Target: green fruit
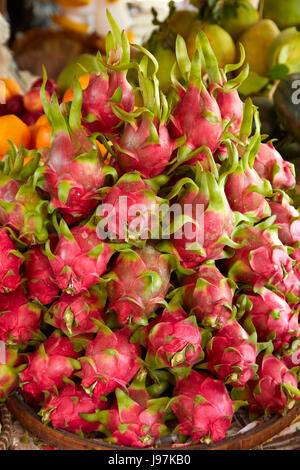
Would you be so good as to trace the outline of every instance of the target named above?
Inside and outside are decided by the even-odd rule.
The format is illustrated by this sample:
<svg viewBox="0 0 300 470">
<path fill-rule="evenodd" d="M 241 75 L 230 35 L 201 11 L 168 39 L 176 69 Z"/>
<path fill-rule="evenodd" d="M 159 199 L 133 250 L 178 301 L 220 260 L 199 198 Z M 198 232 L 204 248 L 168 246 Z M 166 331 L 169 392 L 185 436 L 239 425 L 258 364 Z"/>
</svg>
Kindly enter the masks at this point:
<svg viewBox="0 0 300 470">
<path fill-rule="evenodd" d="M 269 51 L 268 64 L 270 70 L 278 64 L 282 64 L 286 66 L 288 73 L 295 73 L 300 72 L 300 32 L 298 32 L 296 28 L 288 28 L 280 33 L 280 34 L 273 43 Z"/>
<path fill-rule="evenodd" d="M 242 33 L 259 20 L 259 16 L 258 12 L 248 0 L 240 0 L 238 8 L 233 6 L 234 2 L 230 1 L 225 4 L 223 8 L 223 16 L 219 23 L 232 37 L 236 41 Z"/>
<path fill-rule="evenodd" d="M 179 34 L 185 39 L 187 38 L 194 23 L 197 17 L 197 12 L 192 11 L 188 10 L 182 10 L 178 11 L 175 11 L 171 17 L 169 21 L 169 26 L 178 34 Z"/>
<path fill-rule="evenodd" d="M 165 49 L 160 45 L 158 45 L 154 54 L 157 61 L 159 65 L 159 69 L 157 75 L 160 85 L 161 89 L 166 95 L 172 86 L 171 77 L 171 71 L 173 66 L 176 61 L 176 57 L 175 52 L 170 49 Z M 150 73 L 152 67 L 150 63 Z"/>
<path fill-rule="evenodd" d="M 234 63 L 236 59 L 236 47 L 230 35 L 224 29 L 219 26 L 215 24 L 207 24 L 197 21 L 194 25 L 188 37 L 187 42 L 187 46 L 189 57 L 192 58 L 196 50 L 196 40 L 198 32 L 201 30 L 205 33 L 218 60 L 218 64 L 222 69 L 227 64 Z"/>
<path fill-rule="evenodd" d="M 265 18 L 269 18 L 276 22 L 280 29 L 284 29 L 293 26 L 300 26 L 300 0 L 264 0 L 264 4 L 263 15 Z"/>
<path fill-rule="evenodd" d="M 249 64 L 251 71 L 261 76 L 266 76 L 269 70 L 268 60 L 270 49 L 274 41 L 280 33 L 280 31 L 275 23 L 271 20 L 267 19 L 263 19 L 253 25 L 241 36 L 239 40 L 244 47 L 246 55 L 246 60 Z"/>
<path fill-rule="evenodd" d="M 87 72 L 96 72 L 100 70 L 98 64 L 96 56 L 89 54 L 82 54 L 76 58 L 71 61 L 62 71 L 59 76 L 57 82 L 60 94 L 63 94 L 67 89 L 71 87 L 75 79 Z"/>
</svg>

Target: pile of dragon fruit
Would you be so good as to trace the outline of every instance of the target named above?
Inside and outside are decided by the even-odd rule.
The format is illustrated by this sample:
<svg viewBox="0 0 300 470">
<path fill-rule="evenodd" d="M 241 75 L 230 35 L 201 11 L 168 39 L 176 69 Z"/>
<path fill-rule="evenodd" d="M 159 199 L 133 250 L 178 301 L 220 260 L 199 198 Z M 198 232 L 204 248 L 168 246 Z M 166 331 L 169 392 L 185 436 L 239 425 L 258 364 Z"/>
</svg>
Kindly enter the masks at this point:
<svg viewBox="0 0 300 470">
<path fill-rule="evenodd" d="M 112 30 L 106 37 L 106 57 L 98 55 L 99 71 L 91 75 L 88 87 L 83 92 L 78 81 L 74 82 L 72 102 L 61 104 L 56 94 L 47 100 L 47 78 L 45 72 L 41 95 L 45 112 L 52 127 L 52 147 L 38 151 L 12 148 L 1 163 L 0 206 L 0 278 L 0 339 L 5 346 L 6 361 L 0 365 L 0 397 L 3 401 L 16 392 L 36 411 L 45 424 L 91 438 L 100 438 L 119 446 L 153 447 L 163 443 L 211 443 L 224 439 L 230 430 L 235 412 L 242 406 L 252 420 L 265 415 L 284 414 L 296 404 L 300 397 L 298 386 L 300 357 L 299 301 L 300 295 L 300 217 L 288 193 L 295 185 L 294 166 L 284 160 L 266 136 L 261 136 L 259 114 L 249 98 L 243 104 L 238 93 L 238 87 L 248 74 L 242 47 L 240 62 L 221 70 L 205 35 L 199 32 L 197 49 L 192 61 L 188 57 L 185 41 L 178 35 L 176 43 L 177 62 L 172 71 L 174 89 L 164 97 L 157 78 L 158 65 L 154 57 L 141 46 L 131 46 L 110 17 Z M 154 206 L 172 207 L 193 207 L 189 214 L 154 217 L 157 237 L 148 232 Z M 198 206 L 204 208 L 200 223 L 196 216 Z M 106 230 L 113 211 L 116 223 L 110 223 L 109 237 Z M 102 156 L 97 142 L 107 150 Z M 130 210 L 140 204 L 142 211 Z"/>
</svg>

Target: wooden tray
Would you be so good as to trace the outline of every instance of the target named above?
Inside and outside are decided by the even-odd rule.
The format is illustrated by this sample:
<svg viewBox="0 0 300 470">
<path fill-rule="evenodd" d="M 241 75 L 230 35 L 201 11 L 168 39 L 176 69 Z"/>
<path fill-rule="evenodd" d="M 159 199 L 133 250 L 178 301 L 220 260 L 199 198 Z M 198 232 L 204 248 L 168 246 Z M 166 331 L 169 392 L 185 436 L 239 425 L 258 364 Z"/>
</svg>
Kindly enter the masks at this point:
<svg viewBox="0 0 300 470">
<path fill-rule="evenodd" d="M 157 446 L 156 449 L 161 450 L 171 449 L 204 450 L 247 450 L 252 449 L 267 441 L 287 427 L 300 416 L 300 407 L 295 407 L 282 417 L 275 416 L 270 418 L 264 418 L 260 420 L 256 427 L 246 432 L 238 432 L 250 423 L 243 413 L 236 413 L 234 425 L 237 430 L 235 434 L 218 443 L 208 446 L 203 444 L 199 445 L 179 446 L 179 444 L 168 446 Z M 110 445 L 102 439 L 87 439 L 81 438 L 74 434 L 68 432 L 55 429 L 42 423 L 40 419 L 28 405 L 21 399 L 17 396 L 13 396 L 8 400 L 6 404 L 8 408 L 20 423 L 28 430 L 36 436 L 47 443 L 61 450 L 142 450 L 134 447 L 122 447 L 114 445 Z"/>
</svg>

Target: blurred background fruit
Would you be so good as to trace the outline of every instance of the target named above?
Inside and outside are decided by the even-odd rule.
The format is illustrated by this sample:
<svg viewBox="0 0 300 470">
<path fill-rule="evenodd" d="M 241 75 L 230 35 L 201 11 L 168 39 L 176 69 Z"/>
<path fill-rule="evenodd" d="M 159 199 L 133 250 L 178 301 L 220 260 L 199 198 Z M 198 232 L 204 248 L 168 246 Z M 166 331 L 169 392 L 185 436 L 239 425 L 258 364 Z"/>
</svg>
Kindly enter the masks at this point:
<svg viewBox="0 0 300 470">
<path fill-rule="evenodd" d="M 0 157 L 3 157 L 8 150 L 10 149 L 10 145 L 9 141 L 13 142 L 19 149 L 21 144 L 24 144 L 25 148 L 29 148 L 31 139 L 31 135 L 29 127 L 24 123 L 21 119 L 14 115 L 5 115 L 0 117 Z"/>
<path fill-rule="evenodd" d="M 57 80 L 59 91 L 62 94 L 69 88 L 73 85 L 74 79 L 79 77 L 83 75 L 88 72 L 95 72 L 99 70 L 97 59 L 94 55 L 90 54 L 82 54 L 71 61 L 61 72 Z"/>
<path fill-rule="evenodd" d="M 284 29 L 293 26 L 300 26 L 300 4 L 299 0 L 264 0 L 263 16 L 266 18 L 269 18 L 276 22 L 276 23 L 280 29 Z"/>
<path fill-rule="evenodd" d="M 241 0 L 237 2 L 234 0 L 224 1 L 224 6 L 219 24 L 231 35 L 234 40 L 237 40 L 241 35 L 245 31 L 259 20 L 259 14 L 256 8 L 247 0 Z"/>
</svg>

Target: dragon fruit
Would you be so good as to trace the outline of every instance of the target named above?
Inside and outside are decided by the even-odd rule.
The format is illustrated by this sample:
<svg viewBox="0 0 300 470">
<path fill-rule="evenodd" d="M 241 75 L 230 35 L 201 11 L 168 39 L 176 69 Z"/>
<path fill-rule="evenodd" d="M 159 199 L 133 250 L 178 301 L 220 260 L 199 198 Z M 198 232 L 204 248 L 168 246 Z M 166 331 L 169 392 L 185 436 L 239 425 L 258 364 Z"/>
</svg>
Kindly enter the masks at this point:
<svg viewBox="0 0 300 470">
<path fill-rule="evenodd" d="M 200 48 L 197 49 L 191 63 L 189 59 L 185 42 L 182 37 L 178 35 L 176 42 L 176 53 L 178 66 L 186 86 L 178 84 L 178 89 L 179 99 L 172 112 L 169 125 L 171 136 L 176 139 L 185 136 L 186 140 L 185 145 L 193 150 L 206 146 L 214 153 L 223 134 L 222 119 L 221 113 L 217 102 L 212 93 L 208 91 L 203 83 L 201 73 L 201 57 L 202 53 Z"/>
<path fill-rule="evenodd" d="M 259 360 L 259 366 L 258 373 L 259 379 L 253 383 L 251 387 L 254 399 L 262 410 L 268 415 L 276 413 L 282 414 L 293 406 L 294 402 L 300 398 L 300 392 L 297 386 L 297 380 L 295 374 L 288 369 L 284 363 L 277 358 L 271 355 L 267 355 Z"/>
<path fill-rule="evenodd" d="M 272 214 L 276 216 L 276 224 L 279 225 L 278 236 L 283 244 L 289 246 L 293 246 L 300 242 L 300 218 L 299 211 L 295 209 L 295 207 L 291 205 L 292 202 L 288 195 L 282 191 L 277 191 L 274 196 L 274 199 L 269 202 Z"/>
<path fill-rule="evenodd" d="M 94 333 L 98 330 L 96 320 L 99 321 L 103 320 L 103 314 L 106 301 L 106 291 L 98 285 L 93 286 L 86 292 L 72 296 L 64 292 L 57 301 L 53 303 L 45 316 L 45 321 L 46 321 L 62 331 L 69 336 L 74 336 L 79 334 Z"/>
<path fill-rule="evenodd" d="M 45 398 L 45 392 L 55 392 L 64 386 L 66 381 L 73 377 L 74 372 L 82 367 L 77 359 L 80 354 L 72 342 L 67 338 L 62 336 L 59 330 L 55 330 L 49 338 L 43 343 L 41 343 L 36 351 L 27 355 L 27 368 L 21 372 L 20 377 L 22 392 L 28 401 L 34 404 L 43 402 Z"/>
<path fill-rule="evenodd" d="M 60 289 L 72 295 L 87 291 L 92 286 L 99 283 L 99 277 L 105 272 L 112 253 L 110 246 L 98 239 L 96 228 L 91 221 L 75 227 L 70 230 L 62 218 L 59 228 L 60 236 L 56 247 L 53 254 L 48 243 L 46 246 L 46 251 L 54 276 L 55 282 Z"/>
<path fill-rule="evenodd" d="M 36 341 L 43 338 L 39 329 L 42 319 L 43 309 L 41 305 L 29 301 L 22 286 L 17 289 L 9 293 L 0 295 L 0 340 L 4 341 L 8 345 L 26 346 L 31 341 Z"/>
<path fill-rule="evenodd" d="M 271 182 L 274 189 L 278 189 L 287 190 L 296 185 L 294 164 L 284 161 L 282 157 L 274 147 L 272 143 L 261 143 L 259 150 L 254 162 L 254 168 L 262 179 L 266 179 Z"/>
<path fill-rule="evenodd" d="M 178 218 L 175 213 L 174 227 L 178 226 L 181 219 L 180 227 L 172 234 L 170 242 L 166 241 L 161 243 L 161 249 L 174 254 L 180 260 L 181 264 L 184 268 L 196 268 L 204 261 L 210 259 L 214 260 L 222 257 L 224 248 L 226 244 L 230 243 L 230 237 L 234 227 L 234 218 L 224 192 L 224 178 L 217 181 L 213 175 L 209 172 L 201 172 L 197 177 L 195 182 L 189 178 L 182 178 L 175 186 L 167 198 L 172 201 L 177 196 L 175 200 L 180 206 L 184 215 L 180 214 Z M 185 219 L 187 214 L 190 219 Z"/>
<path fill-rule="evenodd" d="M 275 285 L 283 280 L 287 272 L 292 271 L 292 259 L 288 256 L 287 248 L 283 246 L 278 237 L 277 232 L 277 228 L 273 226 L 275 217 L 273 216 L 254 226 L 243 223 L 237 226 L 232 235 L 232 240 L 241 246 L 236 248 L 233 257 L 224 263 L 229 267 L 228 277 L 237 282 L 242 282 L 259 288 L 269 284 Z"/>
<path fill-rule="evenodd" d="M 178 378 L 176 382 L 175 394 L 176 400 L 172 402 L 171 407 L 176 416 L 179 421 L 179 425 L 175 428 L 175 432 L 192 437 L 193 442 L 198 441 L 209 443 L 212 441 L 217 442 L 225 438 L 228 429 L 231 424 L 234 411 L 234 407 L 223 382 L 212 378 L 208 374 L 195 372 L 193 369 L 187 378 Z"/>
<path fill-rule="evenodd" d="M 149 185 L 137 174 L 129 173 L 122 176 L 114 186 L 108 189 L 108 191 L 97 210 L 97 214 L 100 218 L 101 222 L 97 224 L 99 237 L 105 239 L 123 241 L 129 242 L 135 244 L 142 240 L 146 240 L 151 238 L 151 234 L 158 230 L 159 226 L 159 214 L 156 214 L 156 209 L 161 202 Z"/>
<path fill-rule="evenodd" d="M 129 339 L 131 334 L 131 329 L 128 327 L 118 330 L 111 331 L 107 326 L 103 324 L 100 329 L 95 339 L 90 342 L 86 350 L 85 356 L 81 358 L 82 368 L 80 372 L 82 380 L 82 386 L 88 394 L 99 398 L 103 395 L 113 392 L 119 386 L 126 386 L 134 376 L 139 368 L 139 360 L 141 352 L 139 345 L 129 343 Z"/>
<path fill-rule="evenodd" d="M 110 282 L 107 285 L 107 289 L 109 301 L 109 310 L 116 313 L 118 322 L 123 325 L 132 322 L 138 324 L 147 324 L 149 319 L 157 309 L 160 304 L 164 304 L 164 298 L 169 288 L 170 282 L 170 277 L 172 268 L 168 256 L 162 254 L 150 244 L 140 249 L 122 251 L 116 261 L 111 272 L 106 275 Z"/>
<path fill-rule="evenodd" d="M 297 367 L 300 365 L 300 338 L 296 338 L 295 340 L 291 342 L 289 348 L 284 350 L 281 359 L 284 364 L 290 369 Z"/>
<path fill-rule="evenodd" d="M 47 218 L 47 213 L 48 201 L 41 198 L 36 187 L 32 176 L 39 163 L 40 155 L 35 151 L 26 151 L 22 145 L 19 151 L 12 145 L 11 149 L 3 162 L 0 180 L 0 224 L 13 230 L 20 239 L 29 245 L 33 245 L 46 242 L 48 238 L 48 233 L 47 226 L 49 222 Z M 25 158 L 30 160 L 24 165 Z"/>
<path fill-rule="evenodd" d="M 45 305 L 49 305 L 58 297 L 59 289 L 54 281 L 54 275 L 47 256 L 44 254 L 40 246 L 37 246 L 30 249 L 26 254 L 26 259 L 24 265 L 24 272 L 27 283 L 29 298 L 37 301 Z M 52 248 L 54 245 L 52 242 Z"/>
<path fill-rule="evenodd" d="M 23 256 L 16 248 L 13 242 L 10 238 L 6 230 L 0 227 L 0 244 L 1 248 L 0 257 L 0 264 L 1 268 L 0 275 L 0 293 L 6 293 L 17 289 L 20 284 L 22 280 L 20 273 L 20 268 L 23 262 Z"/>
<path fill-rule="evenodd" d="M 104 185 L 107 174 L 112 171 L 109 167 L 105 167 L 97 145 L 85 135 L 81 127 L 82 90 L 78 81 L 74 86 L 74 96 L 68 117 L 64 116 L 54 94 L 50 105 L 44 95 L 45 82 L 40 91 L 45 111 L 52 129 L 51 147 L 45 153 L 45 164 L 36 171 L 35 179 L 40 187 L 50 195 L 49 211 L 52 212 L 56 209 L 63 215 L 69 224 L 90 216 L 99 202 L 98 190 Z"/>
<path fill-rule="evenodd" d="M 219 69 L 217 57 L 215 55 L 206 35 L 200 30 L 198 34 L 198 38 L 205 61 L 206 69 L 209 81 L 209 86 L 208 88 L 211 93 L 215 91 L 216 95 L 216 100 L 220 110 L 222 119 L 227 123 L 231 123 L 228 130 L 234 134 L 239 134 L 243 119 L 243 109 L 244 105 L 239 95 L 238 90 L 239 86 L 245 81 L 249 73 L 249 65 L 247 64 L 241 71 L 239 75 L 229 81 L 226 75 L 241 68 L 245 61 L 245 51 L 242 45 L 240 43 L 240 61 L 236 64 L 229 64 L 225 66 L 224 70 Z"/>
<path fill-rule="evenodd" d="M 103 410 L 107 407 L 107 403 L 105 400 L 97 399 L 86 394 L 86 393 L 78 384 L 66 384 L 59 392 L 59 394 L 51 393 L 44 406 L 39 412 L 39 414 L 42 418 L 42 422 L 45 424 L 51 423 L 53 427 L 82 435 L 84 433 L 86 434 L 97 431 L 99 427 L 99 423 L 88 422 L 80 416 L 84 413 L 95 413 L 96 410 Z"/>
<path fill-rule="evenodd" d="M 118 128 L 122 124 L 122 120 L 115 114 L 112 105 L 116 105 L 120 109 L 128 113 L 133 112 L 135 101 L 135 97 L 133 89 L 127 80 L 127 72 L 126 67 L 130 61 L 130 46 L 125 31 L 121 33 L 117 25 L 107 10 L 107 16 L 113 32 L 109 32 L 106 38 L 106 59 L 104 64 L 99 52 L 98 57 L 99 72 L 91 75 L 89 84 L 83 94 L 83 104 L 82 108 L 83 124 L 89 133 L 99 132 L 106 134 L 114 134 L 118 133 Z"/>
<path fill-rule="evenodd" d="M 272 339 L 275 352 L 282 348 L 287 348 L 295 336 L 300 336 L 300 330 L 298 324 L 298 315 L 293 313 L 286 301 L 280 296 L 274 292 L 266 288 L 262 288 L 254 293 L 245 294 L 247 297 L 241 296 L 238 302 L 242 302 L 242 305 L 246 305 L 246 311 L 245 320 L 241 319 L 245 325 L 251 320 L 257 332 L 259 341 L 267 341 Z"/>
<path fill-rule="evenodd" d="M 93 414 L 83 414 L 83 418 L 93 423 L 101 423 L 99 429 L 108 436 L 106 440 L 111 444 L 127 446 L 133 446 L 141 448 L 152 446 L 156 440 L 170 434 L 169 430 L 163 422 L 165 411 L 170 401 L 169 397 L 163 397 L 155 399 L 149 399 L 142 405 L 131 398 L 126 392 L 119 388 L 115 390 L 116 400 L 109 410 L 97 411 Z"/>
<path fill-rule="evenodd" d="M 204 355 L 202 348 L 202 329 L 198 327 L 195 315 L 188 316 L 186 312 L 178 306 L 176 307 L 169 307 L 171 310 L 165 309 L 160 317 L 152 322 L 146 327 L 147 331 L 146 343 L 147 353 L 145 360 L 146 365 L 152 369 L 168 368 L 175 374 L 188 374 L 192 366 L 203 359 Z"/>
<path fill-rule="evenodd" d="M 20 362 L 17 349 L 6 348 L 5 353 L 5 361 L 0 363 L 0 402 L 6 400 L 9 395 L 17 388 L 19 381 L 18 375 L 22 371 L 25 366 Z"/>
<path fill-rule="evenodd" d="M 208 361 L 208 369 L 220 379 L 234 387 L 243 387 L 249 380 L 253 378 L 257 370 L 256 363 L 257 350 L 255 340 L 251 338 L 238 322 L 232 321 L 215 333 L 206 348 Z"/>
<path fill-rule="evenodd" d="M 203 326 L 207 326 L 213 328 L 221 328 L 226 324 L 233 312 L 232 301 L 235 288 L 235 283 L 223 276 L 212 260 L 202 264 L 195 274 L 184 276 L 181 281 L 183 286 L 182 290 L 183 294 L 183 305 L 190 313 L 196 316 Z"/>
</svg>

